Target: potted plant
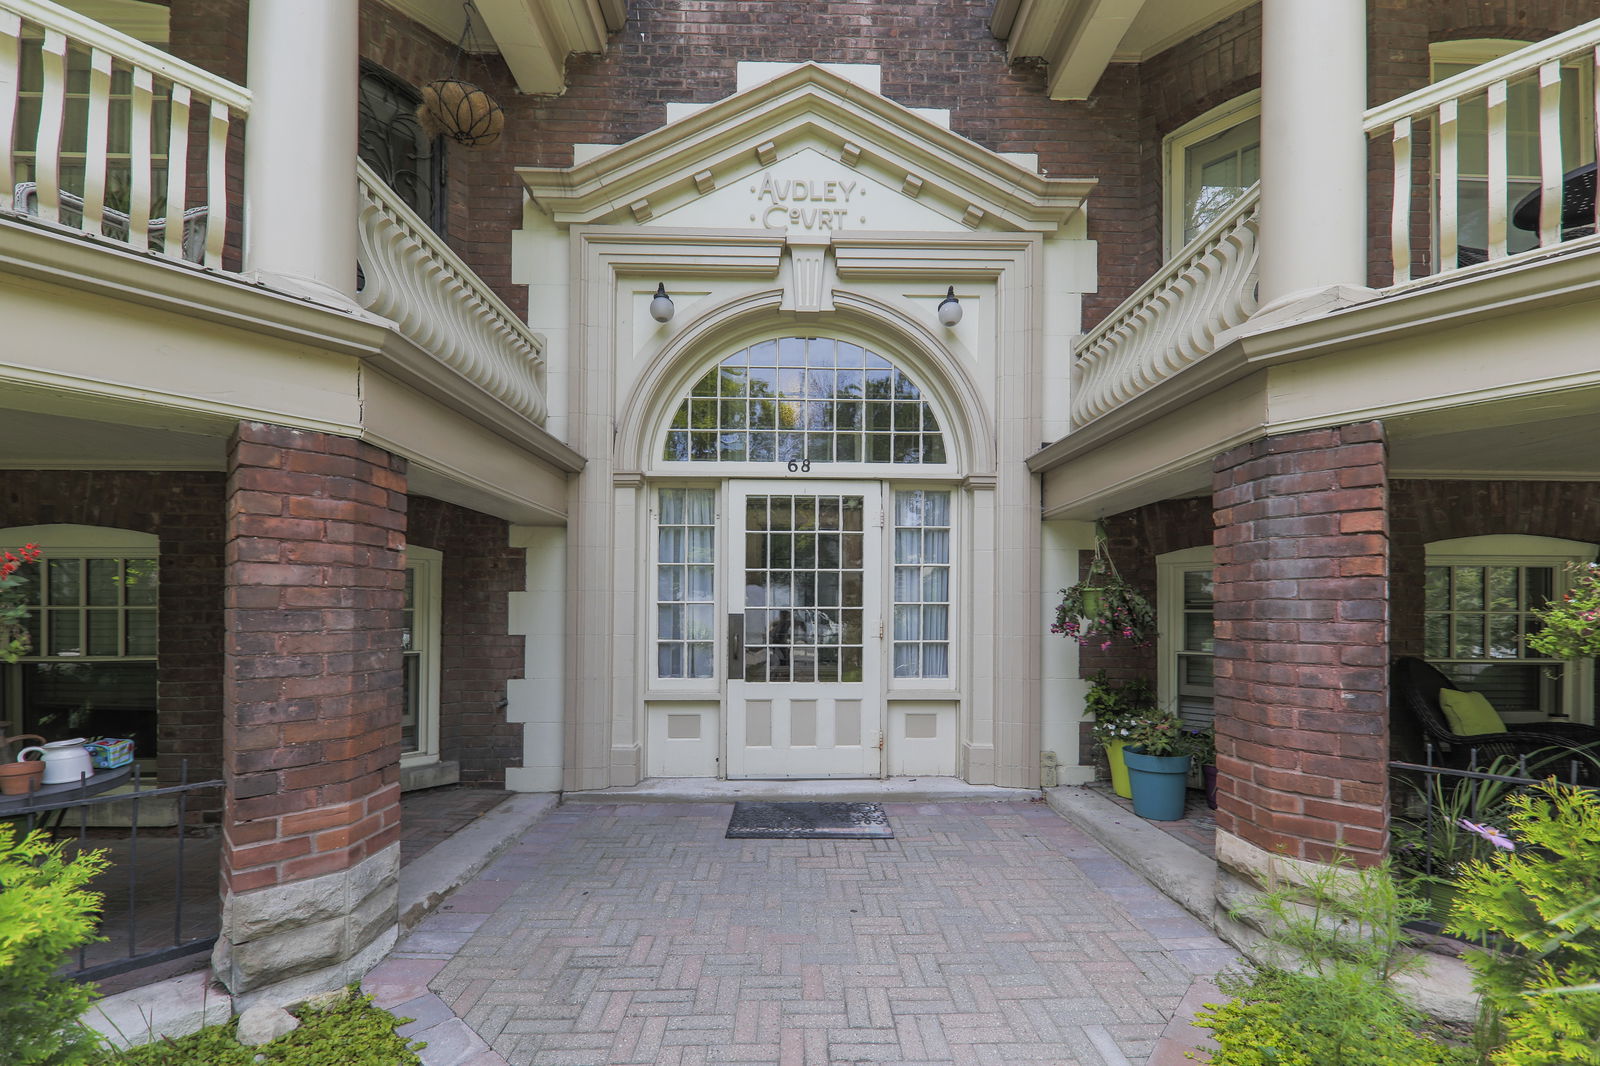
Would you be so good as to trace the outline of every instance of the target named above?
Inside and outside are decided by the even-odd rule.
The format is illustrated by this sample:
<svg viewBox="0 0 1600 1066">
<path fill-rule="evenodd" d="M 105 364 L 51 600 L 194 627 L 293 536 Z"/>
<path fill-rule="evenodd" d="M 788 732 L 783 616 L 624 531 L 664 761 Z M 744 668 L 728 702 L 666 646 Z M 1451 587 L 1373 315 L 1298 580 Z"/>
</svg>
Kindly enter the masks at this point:
<svg viewBox="0 0 1600 1066">
<path fill-rule="evenodd" d="M 1181 819 L 1184 811 L 1188 772 L 1191 758 L 1179 718 L 1173 714 L 1153 707 L 1127 721 L 1129 734 L 1124 756 L 1128 769 L 1135 814 L 1150 820 L 1173 821 Z"/>
<path fill-rule="evenodd" d="M 1136 680 L 1117 685 L 1112 683 L 1103 670 L 1093 678 L 1085 701 L 1085 713 L 1094 717 L 1093 739 L 1106 751 L 1114 793 L 1124 798 L 1132 798 L 1123 753 L 1128 737 L 1127 721 L 1155 703 L 1153 695 L 1145 682 Z"/>
<path fill-rule="evenodd" d="M 1087 572 L 1081 581 L 1062 590 L 1051 631 L 1076 640 L 1083 646 L 1097 644 L 1104 650 L 1115 641 L 1121 640 L 1140 648 L 1151 646 L 1156 636 L 1156 610 L 1142 593 L 1122 579 L 1108 553 L 1103 535 L 1098 530 L 1096 548 Z"/>
<path fill-rule="evenodd" d="M 1571 588 L 1559 599 L 1531 612 L 1541 624 L 1538 632 L 1527 636 L 1528 647 L 1550 658 L 1580 659 L 1600 656 L 1600 564 L 1590 563 L 1573 567 Z"/>
<path fill-rule="evenodd" d="M 1214 727 L 1208 725 L 1205 729 L 1185 731 L 1185 741 L 1193 763 L 1199 767 L 1207 804 L 1209 809 L 1214 810 L 1218 809 L 1216 756 Z"/>
</svg>

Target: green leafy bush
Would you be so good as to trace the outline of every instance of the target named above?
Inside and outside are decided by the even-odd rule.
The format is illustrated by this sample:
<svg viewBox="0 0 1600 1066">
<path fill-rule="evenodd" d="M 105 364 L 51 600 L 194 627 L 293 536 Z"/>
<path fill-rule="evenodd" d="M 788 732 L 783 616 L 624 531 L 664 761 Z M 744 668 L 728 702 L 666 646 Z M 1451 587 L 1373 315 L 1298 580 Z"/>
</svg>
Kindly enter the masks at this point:
<svg viewBox="0 0 1600 1066">
<path fill-rule="evenodd" d="M 1516 848 L 1469 862 L 1460 878 L 1457 902 L 1448 931 L 1489 945 L 1466 956 L 1485 1007 L 1478 1038 L 1490 1061 L 1501 1066 L 1600 1066 L 1600 897 L 1595 896 L 1600 872 L 1600 798 L 1591 792 L 1552 784 L 1508 798 L 1508 832 Z"/>
<path fill-rule="evenodd" d="M 426 1046 L 399 1036 L 394 1029 L 408 1021 L 373 1006 L 369 995 L 360 994 L 357 986 L 351 986 L 348 995 L 329 1005 L 302 1007 L 294 1013 L 303 1022 L 298 1029 L 260 1047 L 244 1047 L 234 1036 L 236 1023 L 212 1026 L 180 1039 L 164 1039 L 128 1050 L 107 1052 L 94 1066 L 350 1066 L 417 1066 L 421 1061 L 415 1052 Z"/>
<path fill-rule="evenodd" d="M 1220 1049 L 1210 1058 L 1214 1066 L 1440 1066 L 1470 1062 L 1469 1052 L 1434 1038 L 1421 1015 L 1397 996 L 1389 979 L 1402 968 L 1403 922 L 1415 916 L 1420 905 L 1399 892 L 1387 863 L 1358 871 L 1346 860 L 1309 874 L 1301 885 L 1286 885 L 1264 895 L 1259 903 L 1235 915 L 1256 917 L 1271 938 L 1268 961 L 1248 971 L 1221 977 L 1219 986 L 1234 1002 L 1208 1006 L 1193 1024 L 1210 1029 Z"/>
<path fill-rule="evenodd" d="M 65 953 L 93 938 L 101 897 L 85 887 L 107 864 L 101 852 L 88 852 L 65 858 L 60 844 L 50 844 L 42 832 L 31 833 L 18 840 L 14 826 L 0 822 L 0 1066 L 71 1066 L 88 1061 L 98 1039 L 76 1020 L 95 998 L 93 989 L 56 975 Z"/>
<path fill-rule="evenodd" d="M 1529 635 L 1527 641 L 1529 648 L 1551 658 L 1576 659 L 1600 656 L 1600 564 L 1589 563 L 1573 567 L 1571 587 L 1561 598 L 1533 611 L 1540 624 L 1538 631 Z"/>
</svg>

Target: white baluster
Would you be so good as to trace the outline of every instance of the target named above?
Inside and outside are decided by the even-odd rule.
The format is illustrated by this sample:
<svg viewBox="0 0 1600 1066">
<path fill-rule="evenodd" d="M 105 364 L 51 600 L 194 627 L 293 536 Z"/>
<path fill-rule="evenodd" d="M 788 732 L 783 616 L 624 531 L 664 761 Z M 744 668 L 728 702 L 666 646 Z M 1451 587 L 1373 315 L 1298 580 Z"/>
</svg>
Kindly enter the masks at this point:
<svg viewBox="0 0 1600 1066">
<path fill-rule="evenodd" d="M 59 163 L 59 155 L 65 111 L 65 68 L 67 40 L 64 34 L 53 30 L 46 30 L 41 52 L 42 74 L 43 79 L 40 118 L 35 150 L 35 177 L 40 217 L 51 222 L 60 222 L 61 193 Z"/>
<path fill-rule="evenodd" d="M 1507 254 L 1508 144 L 1506 132 L 1508 84 L 1505 79 L 1490 83 L 1487 89 L 1487 133 L 1488 165 L 1487 214 L 1488 255 L 1491 260 L 1503 258 Z"/>
<path fill-rule="evenodd" d="M 15 141 L 15 116 L 17 109 L 19 86 L 19 55 L 21 36 L 21 20 L 17 14 L 0 10 L 0 209 L 12 209 L 16 174 L 13 153 Z"/>
<path fill-rule="evenodd" d="M 1539 72 L 1541 195 L 1539 222 L 1540 246 L 1550 246 L 1560 241 L 1563 194 L 1563 157 L 1561 137 L 1561 91 L 1562 83 L 1561 62 L 1555 61 L 1541 65 Z"/>
<path fill-rule="evenodd" d="M 1440 175 L 1438 195 L 1439 270 L 1451 270 L 1457 267 L 1459 260 L 1459 155 L 1458 100 L 1452 99 L 1440 103 L 1438 111 L 1438 154 Z"/>
<path fill-rule="evenodd" d="M 89 94 L 86 129 L 86 151 L 81 228 L 84 232 L 97 236 L 102 234 L 107 179 L 110 99 L 113 56 L 98 47 L 90 51 Z"/>
<path fill-rule="evenodd" d="M 187 87 L 173 82 L 171 89 L 168 130 L 166 204 L 163 255 L 180 260 L 184 255 L 183 243 L 184 213 L 186 203 L 187 165 L 191 93 Z"/>
<path fill-rule="evenodd" d="M 207 182 L 207 230 L 203 264 L 210 269 L 221 269 L 229 215 L 227 195 L 227 152 L 230 116 L 228 106 L 213 99 L 210 105 L 210 116 L 208 133 Z"/>
<path fill-rule="evenodd" d="M 130 139 L 130 197 L 128 242 L 140 253 L 148 250 L 148 232 L 150 216 L 152 175 L 151 123 L 153 88 L 153 77 L 150 71 L 135 66 L 132 72 L 131 124 Z"/>
<path fill-rule="evenodd" d="M 1394 173 L 1390 239 L 1393 264 L 1393 280 L 1395 284 L 1407 283 L 1411 278 L 1410 226 L 1411 222 L 1411 162 L 1413 142 L 1411 117 L 1396 120 L 1392 133 L 1392 145 Z"/>
</svg>

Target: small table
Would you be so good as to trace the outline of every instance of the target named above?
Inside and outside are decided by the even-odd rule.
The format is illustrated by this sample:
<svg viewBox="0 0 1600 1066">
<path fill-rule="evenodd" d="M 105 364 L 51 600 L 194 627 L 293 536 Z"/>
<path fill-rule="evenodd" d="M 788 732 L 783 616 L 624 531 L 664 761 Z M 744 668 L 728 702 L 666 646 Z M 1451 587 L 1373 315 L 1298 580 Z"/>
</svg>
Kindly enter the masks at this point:
<svg viewBox="0 0 1600 1066">
<path fill-rule="evenodd" d="M 0 819 L 13 819 L 32 814 L 56 812 L 52 833 L 59 827 L 68 809 L 78 805 L 81 800 L 106 792 L 128 781 L 135 766 L 131 763 L 122 767 L 97 771 L 82 781 L 42 786 L 31 794 L 0 796 Z"/>
<path fill-rule="evenodd" d="M 1563 232 L 1563 239 L 1570 239 L 1565 233 L 1595 226 L 1596 164 L 1590 163 L 1563 174 L 1561 216 L 1558 226 Z M 1535 232 L 1539 230 L 1542 190 L 1535 190 L 1521 199 L 1512 209 L 1511 218 L 1512 225 L 1521 230 Z"/>
</svg>

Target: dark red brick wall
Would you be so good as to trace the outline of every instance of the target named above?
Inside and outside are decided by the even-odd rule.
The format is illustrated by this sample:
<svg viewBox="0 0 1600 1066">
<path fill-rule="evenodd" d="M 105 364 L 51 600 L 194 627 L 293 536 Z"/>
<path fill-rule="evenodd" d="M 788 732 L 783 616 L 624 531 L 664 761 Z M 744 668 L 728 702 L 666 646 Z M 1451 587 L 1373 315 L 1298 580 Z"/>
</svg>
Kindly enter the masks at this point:
<svg viewBox="0 0 1600 1066">
<path fill-rule="evenodd" d="M 406 489 L 405 460 L 353 439 L 257 423 L 241 423 L 231 447 L 229 478 L 223 738 L 227 787 L 222 875 L 234 893 L 347 869 L 398 840 L 400 725 L 402 694 L 400 615 L 403 602 Z"/>
<path fill-rule="evenodd" d="M 1387 594 L 1388 541 L 1386 447 L 1382 425 L 1375 422 L 1266 438 L 1221 454 L 1214 463 L 1217 754 L 1221 781 L 1218 826 L 1264 849 L 1308 860 L 1327 861 L 1340 844 L 1360 861 L 1374 861 L 1387 843 L 1388 669 Z"/>
<path fill-rule="evenodd" d="M 0 483 L 0 527 L 59 523 L 110 527 L 154 534 L 160 538 L 158 620 L 158 752 L 137 752 L 141 760 L 154 756 L 161 783 L 176 782 L 183 759 L 188 759 L 191 779 L 209 779 L 220 775 L 222 672 L 222 563 L 224 536 L 224 475 L 212 472 L 52 471 L 7 471 Z"/>
<path fill-rule="evenodd" d="M 523 677 L 525 637 L 508 635 L 509 593 L 525 589 L 525 550 L 508 546 L 509 525 L 507 521 L 426 497 L 411 497 L 408 541 L 443 552 L 442 584 L 440 730 L 441 758 L 459 761 L 463 783 L 504 786 L 505 767 L 522 765 L 522 728 L 506 721 L 506 681 Z"/>
<path fill-rule="evenodd" d="M 472 208 L 470 230 L 452 239 L 469 263 L 515 308 L 526 309 L 525 293 L 509 284 L 510 233 L 521 225 L 524 192 L 510 174 L 514 165 L 569 166 L 574 143 L 622 143 L 664 124 L 668 101 L 712 102 L 734 93 L 738 61 L 816 61 L 882 64 L 884 95 L 907 106 L 951 109 L 953 130 L 997 151 L 1037 152 L 1047 173 L 1059 177 L 1098 176 L 1103 182 L 1091 199 L 1089 235 L 1113 250 L 1128 246 L 1149 228 L 1151 209 L 1143 194 L 1144 173 L 1152 161 L 1139 137 L 1138 68 L 1112 67 L 1092 102 L 1058 103 L 1046 98 L 1043 71 L 1033 64 L 1009 65 L 988 27 L 990 0 L 734 0 L 632 0 L 627 27 L 613 36 L 606 56 L 574 56 L 568 62 L 569 88 L 559 97 L 518 96 L 500 67 L 486 84 L 507 110 L 506 136 L 495 146 L 474 152 L 467 196 Z M 1088 299 L 1094 319 L 1115 305 L 1145 277 L 1116 255 L 1107 255 L 1099 294 Z"/>
</svg>

